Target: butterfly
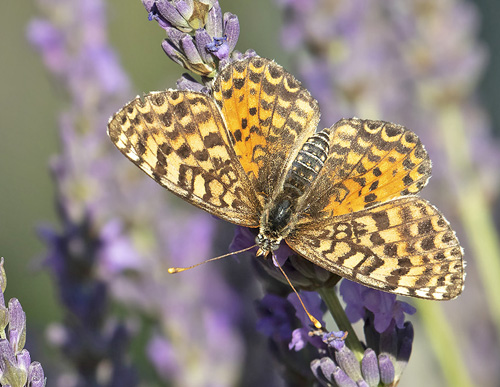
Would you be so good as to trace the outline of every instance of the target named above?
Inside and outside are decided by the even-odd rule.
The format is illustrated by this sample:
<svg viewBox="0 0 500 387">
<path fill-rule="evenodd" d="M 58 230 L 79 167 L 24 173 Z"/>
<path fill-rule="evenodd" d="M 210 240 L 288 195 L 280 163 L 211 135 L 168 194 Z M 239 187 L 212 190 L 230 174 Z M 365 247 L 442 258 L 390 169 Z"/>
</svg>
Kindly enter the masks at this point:
<svg viewBox="0 0 500 387">
<path fill-rule="evenodd" d="M 108 135 L 121 152 L 158 183 L 186 201 L 222 219 L 241 226 L 260 229 L 256 241 L 262 256 L 272 252 L 284 241 L 298 254 L 325 269 L 366 286 L 397 294 L 428 299 L 453 299 L 462 292 L 464 280 L 463 252 L 454 232 L 445 218 L 432 204 L 416 195 L 426 184 L 431 174 L 431 162 L 417 135 L 400 125 L 382 121 L 353 118 L 340 120 L 331 127 L 317 131 L 320 114 L 317 101 L 294 77 L 273 61 L 257 56 L 229 63 L 216 75 L 210 95 L 188 90 L 169 90 L 149 93 L 128 103 L 109 120 Z"/>
</svg>

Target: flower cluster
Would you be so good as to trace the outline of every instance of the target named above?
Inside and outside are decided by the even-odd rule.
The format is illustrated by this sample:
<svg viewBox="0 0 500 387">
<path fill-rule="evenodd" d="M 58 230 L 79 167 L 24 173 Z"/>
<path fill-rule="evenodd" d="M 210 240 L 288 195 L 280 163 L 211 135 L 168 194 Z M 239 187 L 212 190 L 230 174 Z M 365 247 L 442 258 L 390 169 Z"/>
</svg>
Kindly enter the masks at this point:
<svg viewBox="0 0 500 387">
<path fill-rule="evenodd" d="M 311 330 L 311 324 L 296 295 L 292 294 L 285 298 L 274 294 L 267 294 L 258 304 L 258 312 L 260 319 L 257 327 L 259 331 L 266 335 L 273 344 L 270 348 L 282 348 L 273 352 L 284 365 L 295 364 L 294 373 L 287 369 L 288 376 L 296 379 L 296 374 L 300 373 L 302 378 L 307 378 L 308 373 L 305 368 L 297 369 L 297 355 L 292 352 L 304 351 L 300 364 L 310 363 L 310 367 L 316 379 L 321 385 L 339 387 L 360 385 L 367 386 L 393 386 L 397 384 L 410 357 L 413 339 L 413 328 L 411 323 L 405 320 L 405 314 L 413 314 L 416 310 L 406 303 L 396 300 L 393 295 L 367 288 L 361 285 L 345 280 L 341 283 L 340 291 L 346 304 L 346 310 L 351 324 L 362 318 L 366 344 L 359 345 L 353 331 L 326 332 Z M 299 292 L 307 309 L 324 324 L 322 320 L 326 309 L 325 304 L 316 292 Z M 330 303 L 335 292 L 331 287 L 323 291 L 323 300 L 329 303 L 328 307 L 334 316 L 343 313 L 339 304 Z M 343 324 L 340 318 L 336 324 Z"/>
<path fill-rule="evenodd" d="M 168 38 L 163 41 L 162 46 L 165 52 L 173 61 L 196 74 L 209 78 L 213 78 L 219 67 L 220 62 L 228 60 L 237 43 L 240 31 L 238 19 L 236 15 L 226 12 L 223 16 L 218 1 L 213 0 L 199 1 L 188 1 L 180 0 L 174 1 L 162 0 L 158 1 L 150 0 L 143 0 L 144 5 L 149 14 L 150 20 L 157 20 L 159 24 L 166 32 Z"/>
<path fill-rule="evenodd" d="M 335 332 L 323 335 L 323 340 L 334 353 L 311 362 L 311 368 L 317 378 L 325 385 L 330 385 L 342 387 L 347 386 L 363 385 L 373 387 L 381 385 L 386 386 L 394 386 L 398 383 L 404 369 L 409 360 L 411 352 L 413 339 L 413 328 L 410 322 L 405 322 L 405 314 L 414 314 L 416 309 L 404 302 L 396 300 L 394 295 L 377 291 L 349 281 L 343 280 L 340 286 L 340 291 L 346 304 L 346 313 L 351 323 L 363 319 L 366 347 L 359 362 L 352 350 L 343 344 L 348 332 Z"/>
<path fill-rule="evenodd" d="M 5 303 L 4 293 L 7 283 L 6 275 L 4 267 L 4 258 L 0 259 L 0 287 L 1 291 L 0 296 L 0 385 L 14 387 L 44 387 L 46 382 L 43 369 L 40 363 L 36 361 L 31 361 L 30 353 L 24 347 L 26 340 L 26 316 L 20 303 L 17 299 L 13 298 L 9 300 L 7 307 Z"/>
<path fill-rule="evenodd" d="M 329 333 L 323 336 L 323 341 L 327 343 L 330 351 L 335 353 L 311 361 L 311 369 L 318 380 L 323 386 L 345 387 L 356 386 L 376 387 L 381 386 L 394 386 L 398 384 L 403 370 L 409 360 L 413 338 L 413 328 L 410 322 L 406 322 L 403 329 L 391 327 L 381 334 L 371 329 L 365 323 L 365 331 L 367 335 L 373 342 L 364 352 L 360 362 L 355 355 L 345 344 L 346 332 L 341 331 Z M 371 348 L 376 348 L 376 351 Z"/>
<path fill-rule="evenodd" d="M 61 232 L 48 225 L 40 228 L 40 235 L 49 248 L 45 262 L 53 274 L 66 315 L 64 323 L 52 324 L 48 335 L 52 344 L 59 348 L 74 368 L 72 375 L 61 375 L 52 384 L 68 385 L 70 379 L 76 385 L 92 385 L 96 383 L 109 383 L 126 386 L 135 386 L 137 382 L 134 371 L 124 349 L 128 347 L 129 333 L 126 326 L 109 317 L 109 284 L 97 276 L 98 268 L 109 267 L 114 258 L 121 260 L 120 268 L 129 267 L 134 248 L 110 219 L 112 191 L 105 182 L 111 171 L 110 159 L 103 150 L 106 137 L 103 131 L 110 109 L 116 109 L 117 100 L 127 95 L 129 82 L 106 38 L 104 5 L 98 0 L 68 2 L 63 4 L 56 0 L 40 3 L 46 16 L 35 20 L 29 25 L 28 38 L 40 53 L 48 68 L 68 93 L 71 103 L 69 109 L 61 115 L 62 153 L 51 161 L 51 169 L 56 187 L 58 213 L 62 226 Z M 55 17 L 55 8 L 65 18 Z M 104 367 L 110 372 L 102 373 Z"/>
</svg>

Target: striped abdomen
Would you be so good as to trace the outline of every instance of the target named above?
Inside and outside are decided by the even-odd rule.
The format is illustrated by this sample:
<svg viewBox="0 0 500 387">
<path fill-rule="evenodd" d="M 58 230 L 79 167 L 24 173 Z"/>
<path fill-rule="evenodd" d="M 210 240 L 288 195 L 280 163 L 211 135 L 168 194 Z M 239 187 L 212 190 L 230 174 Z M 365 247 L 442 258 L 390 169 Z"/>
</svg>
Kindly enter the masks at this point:
<svg viewBox="0 0 500 387">
<path fill-rule="evenodd" d="M 270 207 L 264 211 L 260 233 L 262 241 L 258 244 L 263 250 L 270 250 L 269 241 L 281 240 L 286 229 L 293 214 L 299 198 L 303 195 L 315 179 L 322 168 L 329 152 L 329 128 L 324 130 L 309 137 L 302 147 L 292 164 L 284 182 L 283 189 L 277 197 L 270 203 Z"/>
<path fill-rule="evenodd" d="M 295 199 L 303 195 L 306 190 L 315 179 L 322 168 L 329 152 L 329 129 L 325 129 L 308 138 L 302 147 L 294 161 L 286 178 L 284 184 L 284 190 L 291 199 Z"/>
</svg>

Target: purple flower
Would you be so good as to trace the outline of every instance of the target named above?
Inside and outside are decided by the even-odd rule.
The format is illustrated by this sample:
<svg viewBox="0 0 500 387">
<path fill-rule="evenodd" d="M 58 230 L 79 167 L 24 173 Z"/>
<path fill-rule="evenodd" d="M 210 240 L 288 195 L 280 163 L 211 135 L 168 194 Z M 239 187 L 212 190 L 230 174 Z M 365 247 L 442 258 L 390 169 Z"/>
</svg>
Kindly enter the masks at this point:
<svg viewBox="0 0 500 387">
<path fill-rule="evenodd" d="M 311 322 L 297 296 L 295 293 L 290 293 L 286 299 L 294 306 L 297 318 L 301 321 L 302 327 L 294 330 L 292 334 L 292 340 L 289 344 L 289 349 L 294 349 L 295 351 L 299 351 L 304 348 L 307 343 L 309 343 L 318 348 L 325 348 L 321 338 L 314 335 L 310 335 L 311 329 Z M 325 324 L 322 318 L 325 312 L 325 306 L 318 294 L 314 292 L 309 292 L 301 291 L 300 295 L 303 302 L 308 311 L 324 326 Z"/>
<path fill-rule="evenodd" d="M 163 41 L 162 46 L 168 57 L 178 64 L 191 71 L 204 77 L 213 78 L 218 68 L 228 62 L 238 40 L 240 30 L 238 18 L 229 12 L 222 15 L 222 11 L 217 1 L 208 0 L 202 1 L 187 1 L 181 0 L 171 1 L 163 0 L 159 1 L 143 0 L 144 5 L 149 14 L 149 20 L 155 19 L 167 33 L 167 39 Z"/>
<path fill-rule="evenodd" d="M 65 50 L 64 47 L 66 43 L 64 37 L 58 29 L 50 23 L 45 20 L 35 19 L 30 24 L 27 32 L 28 38 L 34 46 L 38 49 L 42 56 L 45 66 L 52 72 L 57 75 L 63 74 L 68 65 L 69 59 Z"/>
<path fill-rule="evenodd" d="M 295 293 L 290 293 L 286 299 L 280 296 L 271 293 L 265 295 L 263 299 L 257 304 L 257 312 L 260 318 L 257 324 L 257 329 L 266 336 L 271 338 L 276 342 L 287 342 L 290 350 L 300 351 L 309 343 L 318 348 L 326 348 L 320 336 L 310 335 L 311 329 L 311 322 L 304 310 Z M 309 312 L 324 324 L 322 317 L 324 314 L 325 307 L 317 293 L 311 292 L 300 292 L 300 296 Z M 300 324 L 297 323 L 294 317 L 298 318 Z M 298 324 L 300 327 L 294 329 Z"/>
<path fill-rule="evenodd" d="M 4 293 L 6 286 L 6 276 L 4 268 L 4 258 L 0 259 L 0 282 L 1 286 L 0 301 L 0 314 L 1 336 L 8 339 L 0 339 L 0 381 L 1 385 L 42 387 L 45 386 L 45 380 L 43 368 L 39 362 L 32 362 L 29 352 L 24 347 L 26 340 L 26 315 L 19 301 L 14 298 L 10 299 L 6 308 L 4 297 Z M 8 330 L 7 335 L 4 331 L 8 325 Z"/>
<path fill-rule="evenodd" d="M 149 13 L 149 20 L 157 20 L 162 28 L 173 27 L 183 32 L 189 33 L 201 28 L 204 28 L 209 17 L 209 13 L 214 6 L 218 6 L 217 0 L 163 0 L 142 0 L 144 6 Z"/>
<path fill-rule="evenodd" d="M 220 38 L 216 37 L 213 38 L 213 42 L 209 43 L 205 46 L 207 51 L 214 54 L 215 55 L 220 59 L 224 59 L 228 57 L 229 53 L 229 47 L 227 43 L 227 37 L 225 36 Z"/>
<path fill-rule="evenodd" d="M 312 360 L 311 369 L 316 378 L 325 385 L 331 383 L 336 386 L 376 386 L 380 385 L 387 386 L 397 385 L 404 369 L 409 359 L 413 337 L 413 330 L 410 323 L 406 323 L 403 330 L 393 326 L 378 337 L 378 344 L 375 349 L 367 348 L 363 354 L 360 363 L 356 358 L 355 354 L 346 346 L 341 344 L 347 335 L 343 332 L 331 332 L 323 336 L 326 343 L 334 350 L 335 354 Z"/>
<path fill-rule="evenodd" d="M 178 375 L 178 378 L 183 376 L 178 374 L 182 368 L 179 366 L 175 348 L 163 335 L 155 335 L 150 340 L 147 347 L 148 358 L 152 361 L 153 365 L 157 371 L 163 378 L 165 380 L 172 378 L 172 375 Z"/>
<path fill-rule="evenodd" d="M 403 327 L 405 320 L 405 313 L 411 315 L 415 313 L 416 309 L 405 302 L 396 299 L 396 295 L 365 287 L 365 286 L 344 279 L 341 283 L 340 287 L 340 291 L 346 304 L 346 313 L 350 321 L 353 323 L 361 319 L 365 319 L 367 310 L 373 313 L 374 317 L 374 326 L 378 333 L 383 333 L 394 320 L 399 329 Z"/>
<path fill-rule="evenodd" d="M 258 302 L 256 307 L 259 318 L 256 328 L 260 332 L 266 336 L 271 337 L 276 341 L 284 341 L 289 340 L 292 336 L 292 323 L 291 318 L 293 315 L 293 307 L 287 299 L 273 294 L 266 294 L 260 302 Z"/>
<path fill-rule="evenodd" d="M 345 341 L 344 341 L 347 336 L 348 333 L 343 331 L 331 331 L 333 332 L 328 332 L 323 334 L 322 339 L 323 342 L 338 351 L 342 349 L 345 345 Z"/>
</svg>

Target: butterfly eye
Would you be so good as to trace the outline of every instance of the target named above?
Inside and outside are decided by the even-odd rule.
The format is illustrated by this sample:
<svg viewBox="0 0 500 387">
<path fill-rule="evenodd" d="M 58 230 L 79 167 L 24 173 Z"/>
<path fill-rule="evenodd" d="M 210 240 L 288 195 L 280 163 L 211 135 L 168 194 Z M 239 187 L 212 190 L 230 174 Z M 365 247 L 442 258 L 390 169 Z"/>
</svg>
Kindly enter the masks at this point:
<svg viewBox="0 0 500 387">
<path fill-rule="evenodd" d="M 263 235 L 259 233 L 256 237 L 255 240 L 256 244 L 258 244 L 260 246 L 264 240 L 265 239 Z"/>
</svg>

